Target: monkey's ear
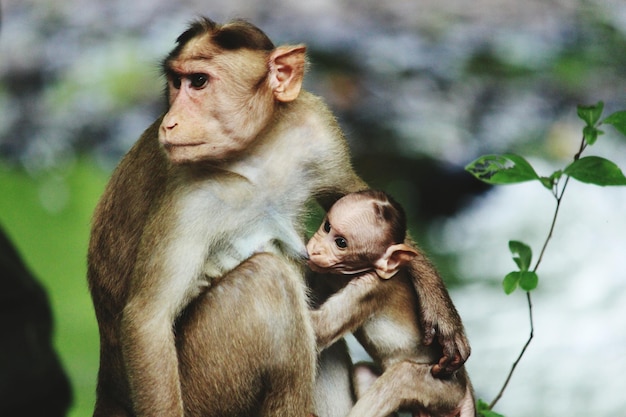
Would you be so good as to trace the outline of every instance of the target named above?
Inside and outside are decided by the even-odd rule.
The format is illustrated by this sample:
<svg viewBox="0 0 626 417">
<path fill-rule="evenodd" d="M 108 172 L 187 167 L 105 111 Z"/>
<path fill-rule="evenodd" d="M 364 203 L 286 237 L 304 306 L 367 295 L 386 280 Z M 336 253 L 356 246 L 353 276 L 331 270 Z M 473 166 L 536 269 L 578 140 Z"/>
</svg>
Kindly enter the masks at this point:
<svg viewBox="0 0 626 417">
<path fill-rule="evenodd" d="M 382 256 L 375 262 L 374 267 L 379 276 L 384 279 L 388 279 L 394 276 L 399 270 L 399 269 L 407 264 L 418 254 L 416 250 L 405 244 L 396 244 L 390 246 Z"/>
<path fill-rule="evenodd" d="M 269 55 L 269 80 L 275 99 L 282 102 L 287 102 L 295 100 L 298 96 L 302 85 L 306 63 L 305 53 L 307 48 L 303 45 L 297 45 L 293 46 L 279 46 Z"/>
</svg>

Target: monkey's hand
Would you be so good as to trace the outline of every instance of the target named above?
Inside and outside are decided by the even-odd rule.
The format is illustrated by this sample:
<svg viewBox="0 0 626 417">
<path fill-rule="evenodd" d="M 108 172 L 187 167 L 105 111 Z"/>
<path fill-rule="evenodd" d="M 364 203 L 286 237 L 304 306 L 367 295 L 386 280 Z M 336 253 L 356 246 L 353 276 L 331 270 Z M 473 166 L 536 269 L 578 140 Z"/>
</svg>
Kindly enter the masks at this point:
<svg viewBox="0 0 626 417">
<path fill-rule="evenodd" d="M 424 344 L 428 346 L 432 344 L 435 339 L 436 334 L 437 340 L 442 349 L 442 356 L 438 362 L 431 367 L 431 372 L 434 377 L 441 378 L 445 378 L 449 376 L 463 365 L 470 355 L 470 346 L 462 328 L 451 334 L 445 334 L 437 331 L 437 327 L 432 324 L 426 327 L 425 332 Z"/>
</svg>

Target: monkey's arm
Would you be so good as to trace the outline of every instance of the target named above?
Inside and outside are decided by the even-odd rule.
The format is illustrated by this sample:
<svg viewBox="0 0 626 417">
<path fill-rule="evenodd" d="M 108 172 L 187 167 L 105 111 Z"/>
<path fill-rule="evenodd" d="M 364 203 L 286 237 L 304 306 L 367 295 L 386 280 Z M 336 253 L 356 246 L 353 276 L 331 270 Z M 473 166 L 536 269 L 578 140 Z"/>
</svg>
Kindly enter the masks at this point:
<svg viewBox="0 0 626 417">
<path fill-rule="evenodd" d="M 380 278 L 372 271 L 355 278 L 339 291 L 330 297 L 320 308 L 311 312 L 312 320 L 316 336 L 318 347 L 324 349 L 331 345 L 345 335 L 359 328 L 376 310 L 376 306 L 382 298 L 376 295 L 381 288 Z"/>
<path fill-rule="evenodd" d="M 124 311 L 121 326 L 121 336 L 120 340 L 132 396 L 134 410 L 137 415 L 146 416 L 153 416 L 162 415 L 182 417 L 184 412 L 178 370 L 178 364 L 173 331 L 170 317 L 164 317 L 163 312 L 153 308 L 145 309 L 135 302 L 131 302 Z M 146 315 L 155 313 L 151 318 Z"/>
<path fill-rule="evenodd" d="M 409 263 L 408 270 L 414 287 L 418 296 L 422 321 L 424 328 L 424 342 L 426 346 L 432 344 L 436 336 L 443 350 L 443 355 L 437 364 L 432 367 L 433 376 L 447 376 L 462 366 L 470 354 L 470 346 L 465 334 L 461 319 L 455 307 L 441 278 L 435 268 L 423 253 L 408 239 L 407 243 L 418 250 L 418 255 Z"/>
<path fill-rule="evenodd" d="M 127 303 L 122 313 L 120 329 L 120 341 L 135 412 L 138 416 L 159 416 L 180 417 L 184 416 L 177 354 L 173 326 L 178 315 L 200 291 L 202 283 L 197 280 L 197 269 L 188 265 L 202 265 L 202 261 L 205 257 L 204 248 L 193 239 L 194 235 L 188 229 L 178 233 L 165 234 L 154 225 L 159 219 L 155 218 L 148 223 L 139 252 L 138 261 L 129 284 Z M 149 256 L 152 249 L 161 256 Z"/>
</svg>

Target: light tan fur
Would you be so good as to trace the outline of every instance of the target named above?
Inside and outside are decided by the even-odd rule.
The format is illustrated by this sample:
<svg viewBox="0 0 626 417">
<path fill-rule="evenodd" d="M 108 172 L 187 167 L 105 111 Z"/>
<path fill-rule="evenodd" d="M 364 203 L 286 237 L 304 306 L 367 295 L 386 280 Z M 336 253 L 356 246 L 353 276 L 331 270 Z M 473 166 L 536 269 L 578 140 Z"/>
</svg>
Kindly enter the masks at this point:
<svg viewBox="0 0 626 417">
<path fill-rule="evenodd" d="M 336 292 L 317 309 L 311 312 L 319 349 L 323 349 L 348 333 L 353 333 L 383 372 L 377 377 L 361 364 L 355 368 L 355 377 L 358 400 L 348 417 L 385 417 L 400 409 L 410 409 L 417 415 L 444 417 L 460 416 L 471 417 L 475 415 L 471 385 L 463 366 L 445 378 L 434 378 L 430 369 L 438 363 L 440 353 L 434 345 L 426 346 L 418 308 L 419 302 L 410 278 L 404 268 L 418 252 L 402 243 L 395 243 L 390 236 L 391 231 L 385 220 L 376 219 L 367 194 L 349 195 L 341 199 L 330 209 L 324 222 L 308 244 L 309 262 L 313 270 L 334 274 L 324 279 Z"/>
<path fill-rule="evenodd" d="M 303 254 L 302 227 L 307 202 L 315 198 L 326 208 L 343 195 L 366 187 L 351 167 L 347 145 L 331 112 L 319 98 L 301 90 L 306 51 L 302 45 L 274 47 L 258 29 L 247 23 L 235 22 L 220 26 L 204 18 L 183 34 L 163 65 L 168 79 L 169 110 L 149 127 L 116 168 L 95 212 L 88 256 L 88 280 L 100 329 L 101 353 L 95 416 L 298 416 L 313 412 L 314 377 L 327 382 L 326 368 L 315 369 L 316 349 L 302 274 L 293 264 Z M 347 378 L 348 365 L 332 368 L 337 378 Z M 351 392 L 335 392 L 336 402 L 350 401 Z M 443 340 L 458 343 L 456 327 Z M 250 39 L 260 39 L 261 49 L 251 46 Z M 447 312 L 437 318 L 443 322 L 453 313 Z"/>
<path fill-rule="evenodd" d="M 218 415 L 303 416 L 311 413 L 316 351 L 301 271 L 289 265 L 305 252 L 301 228 L 306 202 L 315 197 L 333 199 L 364 186 L 351 168 L 347 146 L 333 117 L 319 99 L 303 91 L 293 101 L 277 102 L 268 86 L 273 78 L 280 94 L 298 89 L 302 79 L 304 48 L 281 47 L 271 52 L 241 50 L 245 60 L 234 51 L 222 51 L 207 62 L 196 55 L 216 51 L 205 37 L 193 38 L 171 62 L 170 75 L 180 76 L 180 85 L 170 78 L 170 110 L 144 133 L 117 168 L 95 212 L 90 244 L 88 278 L 101 333 L 101 358 L 95 416 L 183 416 Z M 229 89 L 238 77 L 231 71 L 247 63 L 248 74 L 237 80 L 241 85 L 255 80 L 245 94 L 253 94 L 243 127 L 230 124 L 244 113 L 243 85 L 236 95 Z M 197 89 L 192 84 L 192 76 L 200 72 L 209 74 L 209 83 Z"/>
</svg>

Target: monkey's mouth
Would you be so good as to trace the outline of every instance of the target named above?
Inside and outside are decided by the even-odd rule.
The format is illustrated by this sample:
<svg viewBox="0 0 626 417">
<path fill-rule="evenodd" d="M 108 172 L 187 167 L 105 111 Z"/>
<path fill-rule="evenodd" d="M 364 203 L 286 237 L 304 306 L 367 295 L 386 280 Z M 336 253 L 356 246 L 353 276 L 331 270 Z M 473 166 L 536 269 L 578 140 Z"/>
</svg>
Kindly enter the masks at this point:
<svg viewBox="0 0 626 417">
<path fill-rule="evenodd" d="M 311 270 L 315 272 L 322 273 L 328 273 L 344 275 L 355 275 L 374 270 L 370 267 L 356 268 L 344 265 L 345 264 L 335 264 L 323 266 L 316 263 L 309 259 L 307 262 Z"/>
<path fill-rule="evenodd" d="M 205 148 L 210 145 L 202 142 L 198 143 L 177 143 L 175 144 L 167 142 L 162 144 L 163 148 L 166 153 L 169 160 L 175 164 L 181 164 L 203 160 L 208 152 Z"/>
<path fill-rule="evenodd" d="M 191 148 L 197 147 L 207 144 L 203 142 L 193 143 L 176 143 L 176 144 L 168 142 L 163 142 L 162 144 L 167 151 L 170 151 L 174 149 Z"/>
<path fill-rule="evenodd" d="M 307 263 L 309 267 L 312 271 L 317 272 L 323 273 L 332 270 L 332 267 L 324 267 L 317 264 L 313 261 L 310 259 L 308 259 Z"/>
</svg>

